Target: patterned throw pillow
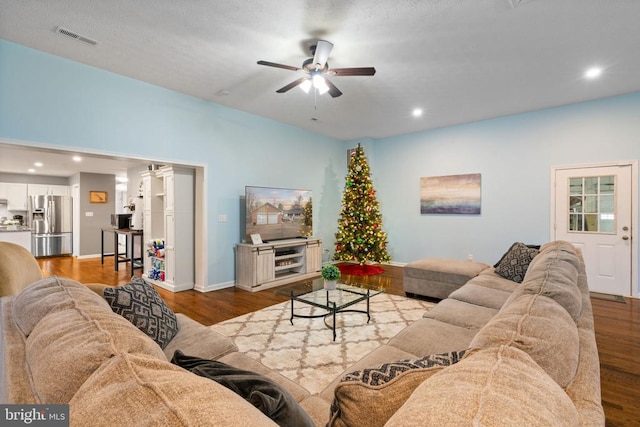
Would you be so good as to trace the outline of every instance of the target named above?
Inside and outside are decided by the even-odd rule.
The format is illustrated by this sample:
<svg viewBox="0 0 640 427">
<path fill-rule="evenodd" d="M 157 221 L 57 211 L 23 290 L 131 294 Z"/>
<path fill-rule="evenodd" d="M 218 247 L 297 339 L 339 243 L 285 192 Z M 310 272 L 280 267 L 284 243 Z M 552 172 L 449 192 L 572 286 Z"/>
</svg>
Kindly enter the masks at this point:
<svg viewBox="0 0 640 427">
<path fill-rule="evenodd" d="M 447 367 L 456 363 L 463 357 L 467 350 L 431 355 L 415 360 L 405 360 L 386 363 L 376 367 L 353 372 L 346 375 L 336 387 L 334 400 L 331 406 L 331 417 L 327 427 L 344 427 L 356 425 L 383 426 L 388 420 L 404 403 L 413 392 L 416 387 L 432 375 Z"/>
<path fill-rule="evenodd" d="M 153 286 L 140 277 L 134 276 L 127 285 L 116 287 L 105 287 L 104 292 L 104 297 L 114 312 L 124 317 L 150 337 L 163 349 L 176 334 L 178 330 L 177 318 L 172 310 L 167 306 Z"/>
<path fill-rule="evenodd" d="M 529 265 L 533 259 L 539 252 L 537 248 L 528 246 L 519 242 L 515 242 L 503 256 L 497 265 L 495 272 L 501 276 L 517 283 L 522 283 Z"/>
</svg>

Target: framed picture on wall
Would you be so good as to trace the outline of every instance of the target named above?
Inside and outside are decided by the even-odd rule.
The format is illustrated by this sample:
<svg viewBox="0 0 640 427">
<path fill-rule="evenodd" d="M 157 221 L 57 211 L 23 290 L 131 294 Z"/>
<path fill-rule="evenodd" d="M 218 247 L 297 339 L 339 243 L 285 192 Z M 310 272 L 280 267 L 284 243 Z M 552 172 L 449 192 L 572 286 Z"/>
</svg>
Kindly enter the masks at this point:
<svg viewBox="0 0 640 427">
<path fill-rule="evenodd" d="M 420 204 L 421 214 L 472 214 L 479 215 L 481 212 L 481 174 L 475 173 L 471 174 L 427 177 L 420 178 Z"/>
<path fill-rule="evenodd" d="M 105 191 L 90 191 L 89 198 L 90 203 L 107 203 L 108 199 L 107 192 Z"/>
</svg>

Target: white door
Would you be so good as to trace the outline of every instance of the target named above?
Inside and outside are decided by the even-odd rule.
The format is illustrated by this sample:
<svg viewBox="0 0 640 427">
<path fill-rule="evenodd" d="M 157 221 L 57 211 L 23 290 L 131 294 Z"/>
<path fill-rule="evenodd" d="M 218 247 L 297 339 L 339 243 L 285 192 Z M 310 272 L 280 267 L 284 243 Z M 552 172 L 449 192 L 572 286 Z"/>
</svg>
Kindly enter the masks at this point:
<svg viewBox="0 0 640 427">
<path fill-rule="evenodd" d="M 632 209 L 633 203 L 632 164 L 594 167 L 558 169 L 554 173 L 555 202 L 554 229 L 555 239 L 568 241 L 581 249 L 584 257 L 590 291 L 628 296 L 632 296 L 632 254 L 636 253 L 632 236 Z"/>
</svg>

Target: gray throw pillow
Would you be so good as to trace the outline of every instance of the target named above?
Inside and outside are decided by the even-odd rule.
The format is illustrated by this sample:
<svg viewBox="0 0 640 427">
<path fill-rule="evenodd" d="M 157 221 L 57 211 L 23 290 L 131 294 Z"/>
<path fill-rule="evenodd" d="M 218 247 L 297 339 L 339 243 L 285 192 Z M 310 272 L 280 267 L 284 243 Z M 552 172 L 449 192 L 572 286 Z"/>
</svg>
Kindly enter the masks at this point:
<svg viewBox="0 0 640 427">
<path fill-rule="evenodd" d="M 533 259 L 539 252 L 537 248 L 528 246 L 520 242 L 515 242 L 503 256 L 502 258 L 496 266 L 495 272 L 501 276 L 517 283 L 522 283 L 529 265 Z"/>
<path fill-rule="evenodd" d="M 167 306 L 153 286 L 138 276 L 134 276 L 128 284 L 117 287 L 104 287 L 103 296 L 114 312 L 124 317 L 139 329 L 153 339 L 161 348 L 165 348 L 167 344 L 171 341 L 178 331 L 178 323 L 174 312 Z"/>
</svg>

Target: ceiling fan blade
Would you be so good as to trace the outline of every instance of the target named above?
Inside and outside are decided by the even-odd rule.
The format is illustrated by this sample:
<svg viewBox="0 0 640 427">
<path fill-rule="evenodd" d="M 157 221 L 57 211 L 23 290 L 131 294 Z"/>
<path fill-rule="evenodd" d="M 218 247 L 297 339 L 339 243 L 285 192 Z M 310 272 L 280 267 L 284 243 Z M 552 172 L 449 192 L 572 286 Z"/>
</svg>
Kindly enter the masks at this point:
<svg viewBox="0 0 640 427">
<path fill-rule="evenodd" d="M 324 79 L 329 89 L 328 93 L 330 94 L 333 99 L 342 95 L 342 93 L 331 81 L 326 78 Z"/>
<path fill-rule="evenodd" d="M 332 48 L 333 44 L 327 41 L 323 40 L 318 40 L 315 48 L 313 62 L 315 69 L 323 70 L 325 66 Z"/>
<path fill-rule="evenodd" d="M 303 71 L 301 68 L 292 66 L 275 63 L 266 61 L 259 60 L 261 61 L 257 61 L 257 64 L 262 65 L 268 66 L 285 69 L 293 71 Z"/>
<path fill-rule="evenodd" d="M 292 82 L 276 91 L 278 93 L 284 93 L 295 87 L 299 85 L 303 82 L 309 78 L 307 77 L 302 77 Z"/>
<path fill-rule="evenodd" d="M 335 68 L 328 70 L 327 74 L 338 76 L 371 76 L 375 75 L 376 71 L 374 67 L 355 67 L 353 68 Z"/>
</svg>

